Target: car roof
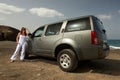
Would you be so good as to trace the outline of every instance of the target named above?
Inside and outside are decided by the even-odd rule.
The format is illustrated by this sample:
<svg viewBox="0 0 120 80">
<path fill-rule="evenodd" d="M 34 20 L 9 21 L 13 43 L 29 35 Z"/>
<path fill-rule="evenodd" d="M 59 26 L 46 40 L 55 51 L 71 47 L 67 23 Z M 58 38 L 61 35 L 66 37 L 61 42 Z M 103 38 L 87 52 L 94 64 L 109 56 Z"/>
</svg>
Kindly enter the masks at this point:
<svg viewBox="0 0 120 80">
<path fill-rule="evenodd" d="M 98 18 L 92 15 L 87 15 L 89 16 L 84 16 L 72 18 L 67 19 L 59 21 L 53 23 L 49 23 L 41 26 L 38 28 L 48 25 L 50 25 L 62 22 L 66 21 L 79 19 L 82 18 L 92 17 L 96 18 Z"/>
</svg>

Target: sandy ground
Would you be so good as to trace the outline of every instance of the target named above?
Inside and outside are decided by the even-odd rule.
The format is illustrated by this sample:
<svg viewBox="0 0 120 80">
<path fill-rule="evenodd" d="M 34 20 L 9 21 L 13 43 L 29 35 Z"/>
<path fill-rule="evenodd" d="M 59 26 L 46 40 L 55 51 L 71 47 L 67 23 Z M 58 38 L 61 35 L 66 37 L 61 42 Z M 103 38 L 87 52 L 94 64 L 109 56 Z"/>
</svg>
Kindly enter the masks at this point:
<svg viewBox="0 0 120 80">
<path fill-rule="evenodd" d="M 97 60 L 86 62 L 88 61 L 82 62 L 80 62 L 77 70 L 76 71 L 71 73 L 62 71 L 58 66 L 56 60 L 55 60 L 44 58 L 37 56 L 31 56 L 30 59 L 25 60 L 25 62 L 20 62 L 18 57 L 17 62 L 11 63 L 10 62 L 10 58 L 14 51 L 16 46 L 16 44 L 15 42 L 5 41 L 1 41 L 0 44 L 0 80 L 120 80 L 120 50 L 112 50 L 107 58 L 102 60 Z"/>
</svg>

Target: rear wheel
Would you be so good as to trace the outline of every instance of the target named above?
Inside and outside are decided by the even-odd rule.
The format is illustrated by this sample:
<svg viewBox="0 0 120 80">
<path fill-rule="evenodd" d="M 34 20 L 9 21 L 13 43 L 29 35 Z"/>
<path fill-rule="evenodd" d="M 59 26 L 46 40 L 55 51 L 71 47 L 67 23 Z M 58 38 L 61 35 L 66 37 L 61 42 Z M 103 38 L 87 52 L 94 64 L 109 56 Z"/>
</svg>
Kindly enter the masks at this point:
<svg viewBox="0 0 120 80">
<path fill-rule="evenodd" d="M 76 56 L 74 51 L 70 49 L 62 49 L 64 50 L 60 51 L 57 57 L 57 60 L 60 68 L 64 71 L 70 72 L 75 70 L 76 69 L 78 64 L 78 60 Z"/>
</svg>

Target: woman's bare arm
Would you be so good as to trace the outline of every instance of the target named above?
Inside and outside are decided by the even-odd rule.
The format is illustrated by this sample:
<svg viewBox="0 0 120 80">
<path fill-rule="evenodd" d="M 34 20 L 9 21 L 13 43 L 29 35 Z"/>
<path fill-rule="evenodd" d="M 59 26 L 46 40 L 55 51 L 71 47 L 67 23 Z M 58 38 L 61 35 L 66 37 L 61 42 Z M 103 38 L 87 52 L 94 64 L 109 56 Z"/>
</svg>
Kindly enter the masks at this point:
<svg viewBox="0 0 120 80">
<path fill-rule="evenodd" d="M 19 43 L 19 40 L 20 32 L 19 32 L 16 38 L 16 43 Z"/>
</svg>

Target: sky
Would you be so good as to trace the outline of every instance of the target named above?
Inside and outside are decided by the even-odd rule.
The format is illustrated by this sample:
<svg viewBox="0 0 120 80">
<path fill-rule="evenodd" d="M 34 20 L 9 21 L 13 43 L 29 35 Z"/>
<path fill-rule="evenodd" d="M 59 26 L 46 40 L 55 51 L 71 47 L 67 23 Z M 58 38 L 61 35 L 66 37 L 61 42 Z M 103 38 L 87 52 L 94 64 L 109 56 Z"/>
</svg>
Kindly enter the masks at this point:
<svg viewBox="0 0 120 80">
<path fill-rule="evenodd" d="M 120 39 L 120 0 L 0 0 L 0 25 L 4 25 L 11 26 L 18 29 L 21 29 L 22 26 L 24 26 L 26 27 L 32 32 L 38 28 L 39 27 L 43 25 L 67 19 L 77 17 L 89 15 L 93 15 L 97 17 L 102 21 L 107 32 L 107 35 L 108 39 Z"/>
</svg>

